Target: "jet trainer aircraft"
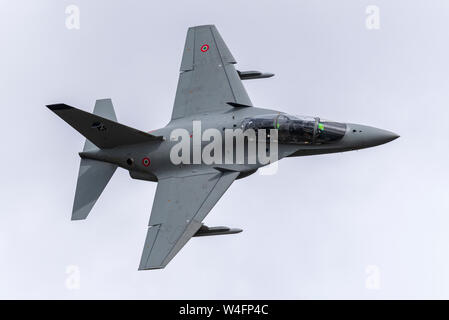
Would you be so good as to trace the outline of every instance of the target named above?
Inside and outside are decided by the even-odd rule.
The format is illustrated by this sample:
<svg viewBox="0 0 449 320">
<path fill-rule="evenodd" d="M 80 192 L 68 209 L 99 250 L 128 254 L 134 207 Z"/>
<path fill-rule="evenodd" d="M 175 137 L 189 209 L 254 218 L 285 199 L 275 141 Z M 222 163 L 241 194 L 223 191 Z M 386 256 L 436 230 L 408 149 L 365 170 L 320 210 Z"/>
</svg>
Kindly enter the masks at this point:
<svg viewBox="0 0 449 320">
<path fill-rule="evenodd" d="M 46 106 L 84 136 L 86 140 L 83 151 L 79 153 L 81 160 L 71 220 L 82 220 L 86 218 L 117 168 L 128 170 L 132 178 L 158 182 L 139 270 L 164 268 L 187 242 L 192 237 L 238 233 L 242 230 L 225 227 L 208 227 L 201 222 L 234 181 L 252 174 L 265 164 L 247 162 L 249 150 L 244 162 L 213 164 L 207 164 L 202 161 L 191 164 L 172 162 L 171 149 L 179 142 L 171 136 L 175 129 L 184 129 L 189 132 L 191 140 L 195 139 L 194 121 L 201 121 L 202 130 L 217 128 L 224 137 L 226 130 L 236 129 L 261 131 L 277 129 L 277 159 L 300 156 L 340 152 L 371 147 L 386 143 L 398 138 L 398 134 L 368 126 L 324 120 L 317 117 L 297 117 L 274 110 L 253 107 L 241 80 L 267 78 L 274 75 L 255 71 L 239 71 L 234 68 L 236 61 L 215 27 L 210 25 L 188 28 L 174 105 L 170 122 L 163 128 L 147 133 L 118 123 L 112 103 L 110 99 L 97 100 L 92 114 L 64 104 L 55 104 Z M 200 139 L 201 148 L 206 143 Z M 267 135 L 266 140 L 272 139 Z"/>
</svg>

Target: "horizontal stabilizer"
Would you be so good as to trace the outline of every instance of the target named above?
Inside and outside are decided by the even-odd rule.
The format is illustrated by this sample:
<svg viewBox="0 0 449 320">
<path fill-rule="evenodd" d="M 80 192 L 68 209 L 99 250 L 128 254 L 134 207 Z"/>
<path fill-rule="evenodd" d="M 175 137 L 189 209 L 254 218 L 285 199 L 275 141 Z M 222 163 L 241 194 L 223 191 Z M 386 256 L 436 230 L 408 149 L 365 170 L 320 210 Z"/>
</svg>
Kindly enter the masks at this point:
<svg viewBox="0 0 449 320">
<path fill-rule="evenodd" d="M 216 227 L 209 227 L 203 224 L 200 228 L 194 235 L 194 237 L 205 236 L 222 235 L 239 233 L 243 231 L 242 229 L 232 228 L 222 226 Z"/>
<path fill-rule="evenodd" d="M 88 215 L 108 183 L 118 166 L 112 164 L 94 160 L 86 159 L 81 159 L 78 178 L 72 214 L 72 220 L 81 220 L 86 219 Z"/>
<path fill-rule="evenodd" d="M 159 136 L 154 136 L 103 117 L 83 111 L 65 104 L 55 104 L 46 106 L 55 113 L 99 148 L 112 148 L 124 145 L 134 144 L 153 141 L 162 141 L 163 137 Z"/>
<path fill-rule="evenodd" d="M 263 73 L 259 71 L 237 71 L 241 80 L 261 79 L 265 78 L 269 78 L 274 76 L 274 74 L 272 73 Z"/>
</svg>

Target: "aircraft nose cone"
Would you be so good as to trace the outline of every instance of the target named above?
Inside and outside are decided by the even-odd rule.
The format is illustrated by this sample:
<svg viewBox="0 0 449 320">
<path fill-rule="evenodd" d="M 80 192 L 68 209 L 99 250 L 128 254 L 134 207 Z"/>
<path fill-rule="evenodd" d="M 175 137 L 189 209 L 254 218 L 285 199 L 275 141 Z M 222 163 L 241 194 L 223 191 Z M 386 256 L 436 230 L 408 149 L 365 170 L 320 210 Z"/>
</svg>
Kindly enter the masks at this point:
<svg viewBox="0 0 449 320">
<path fill-rule="evenodd" d="M 345 137 L 349 143 L 353 144 L 355 148 L 363 148 L 376 146 L 390 142 L 398 138 L 400 136 L 395 133 L 390 131 L 368 126 L 353 124 L 348 124 L 348 129 Z"/>
<path fill-rule="evenodd" d="M 385 130 L 381 130 L 383 131 L 382 136 L 383 143 L 391 142 L 392 141 L 400 137 L 401 136 L 393 132 Z"/>
<path fill-rule="evenodd" d="M 367 140 L 376 145 L 384 144 L 392 141 L 398 138 L 400 136 L 396 134 L 396 133 L 389 131 L 381 129 L 373 128 L 368 134 L 366 138 Z"/>
</svg>

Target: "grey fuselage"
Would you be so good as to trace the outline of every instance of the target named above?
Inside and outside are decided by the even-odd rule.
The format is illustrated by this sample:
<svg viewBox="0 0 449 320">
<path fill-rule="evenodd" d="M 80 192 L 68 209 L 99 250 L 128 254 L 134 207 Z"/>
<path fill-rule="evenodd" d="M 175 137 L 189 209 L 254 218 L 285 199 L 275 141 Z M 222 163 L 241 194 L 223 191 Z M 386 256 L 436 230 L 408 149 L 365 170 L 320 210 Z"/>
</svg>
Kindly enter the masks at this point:
<svg viewBox="0 0 449 320">
<path fill-rule="evenodd" d="M 237 129 L 245 119 L 273 114 L 284 114 L 275 110 L 250 107 L 247 108 L 234 108 L 229 111 L 200 114 L 194 116 L 173 120 L 164 128 L 151 131 L 151 135 L 163 136 L 164 140 L 160 144 L 144 143 L 89 152 L 81 152 L 80 157 L 113 163 L 129 171 L 132 178 L 150 181 L 157 181 L 161 178 L 169 177 L 175 173 L 179 176 L 195 174 L 195 172 L 212 172 L 218 169 L 224 170 L 237 171 L 241 173 L 239 179 L 253 173 L 266 164 L 255 163 L 208 165 L 203 163 L 197 164 L 173 164 L 170 158 L 170 151 L 177 141 L 171 141 L 170 136 L 173 130 L 181 128 L 192 132 L 194 121 L 201 121 L 201 127 L 203 131 L 210 128 L 221 130 L 224 139 L 225 129 Z M 395 139 L 399 136 L 392 132 L 367 126 L 355 124 L 345 124 L 345 133 L 339 140 L 326 143 L 309 143 L 305 144 L 287 143 L 279 143 L 278 147 L 279 151 L 278 160 L 283 158 L 341 152 L 367 148 L 383 144 Z M 143 163 L 143 159 L 150 159 L 150 164 Z M 208 142 L 201 142 L 203 147 Z"/>
</svg>

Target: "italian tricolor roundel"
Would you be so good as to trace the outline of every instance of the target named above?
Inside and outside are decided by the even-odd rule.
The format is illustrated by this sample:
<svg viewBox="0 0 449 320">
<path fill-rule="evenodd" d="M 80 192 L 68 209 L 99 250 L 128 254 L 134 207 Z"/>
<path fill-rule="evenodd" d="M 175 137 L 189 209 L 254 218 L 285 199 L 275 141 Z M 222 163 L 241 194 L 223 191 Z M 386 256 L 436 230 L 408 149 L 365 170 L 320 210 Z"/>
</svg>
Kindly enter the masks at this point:
<svg viewBox="0 0 449 320">
<path fill-rule="evenodd" d="M 147 157 L 146 157 L 142 159 L 142 164 L 146 167 L 148 167 L 150 164 L 150 159 Z"/>
<path fill-rule="evenodd" d="M 201 51 L 204 52 L 208 51 L 209 49 L 209 45 L 205 44 L 201 46 Z"/>
</svg>

